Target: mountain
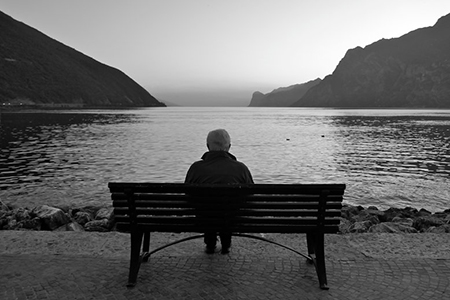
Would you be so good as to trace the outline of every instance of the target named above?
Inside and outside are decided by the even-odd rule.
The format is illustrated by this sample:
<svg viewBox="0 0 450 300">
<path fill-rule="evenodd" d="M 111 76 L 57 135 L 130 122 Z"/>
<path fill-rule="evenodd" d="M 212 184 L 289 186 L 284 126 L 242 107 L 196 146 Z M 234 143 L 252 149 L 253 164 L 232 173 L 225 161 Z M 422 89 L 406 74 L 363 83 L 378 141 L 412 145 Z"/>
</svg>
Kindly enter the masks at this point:
<svg viewBox="0 0 450 300">
<path fill-rule="evenodd" d="M 383 39 L 363 48 L 359 47 L 349 50 L 331 75 L 324 78 L 321 83 L 311 89 L 292 106 L 309 107 L 373 107 L 450 108 L 450 14 L 440 18 L 434 26 L 418 29 L 397 38 L 387 40 Z"/>
<path fill-rule="evenodd" d="M 166 106 L 157 100 L 142 87 L 121 71 L 101 63 L 47 36 L 23 23 L 17 21 L 0 11 L 0 103 L 8 103 L 15 104 L 24 103 L 28 105 L 47 106 L 65 106 L 86 107 L 95 106 L 108 107 L 112 106 L 129 107 Z"/>
<path fill-rule="evenodd" d="M 258 91 L 253 93 L 251 101 L 249 107 L 289 107 L 305 94 L 311 87 L 315 86 L 321 82 L 320 78 L 301 84 L 298 84 L 287 87 L 278 88 L 269 93 L 265 94 Z"/>
</svg>

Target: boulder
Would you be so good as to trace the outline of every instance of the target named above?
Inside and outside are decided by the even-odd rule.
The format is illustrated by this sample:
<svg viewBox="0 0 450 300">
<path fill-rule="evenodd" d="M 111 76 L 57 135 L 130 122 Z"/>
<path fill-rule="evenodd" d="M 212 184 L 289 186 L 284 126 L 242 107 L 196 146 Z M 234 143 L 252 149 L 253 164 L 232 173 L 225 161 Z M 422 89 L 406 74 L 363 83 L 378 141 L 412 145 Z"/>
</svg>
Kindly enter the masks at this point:
<svg viewBox="0 0 450 300">
<path fill-rule="evenodd" d="M 79 224 L 76 222 L 71 222 L 60 227 L 55 230 L 56 231 L 85 231 L 83 226 Z"/>
<path fill-rule="evenodd" d="M 341 210 L 341 217 L 346 219 L 349 220 L 350 220 L 355 216 L 359 215 L 360 211 L 364 210 L 365 209 L 361 206 L 355 206 L 345 205 L 347 206 L 343 206 Z"/>
<path fill-rule="evenodd" d="M 392 220 L 392 222 L 397 223 L 399 223 L 405 226 L 412 227 L 413 227 L 414 220 L 410 218 L 394 217 Z"/>
<path fill-rule="evenodd" d="M 392 208 L 390 208 L 384 212 L 385 214 L 385 218 L 381 221 L 386 222 L 391 222 L 395 217 L 406 218 L 415 218 L 419 213 L 419 211 L 415 208 L 410 207 L 406 207 L 402 209 L 390 207 Z"/>
<path fill-rule="evenodd" d="M 21 228 L 22 228 L 23 225 L 17 221 L 13 215 L 9 215 L 11 216 L 6 217 L 6 221 L 4 227 L 3 225 L 3 229 L 8 230 L 17 230 Z"/>
<path fill-rule="evenodd" d="M 107 219 L 111 219 L 113 215 L 114 208 L 112 207 L 103 207 L 98 210 L 95 215 L 95 220 Z"/>
<path fill-rule="evenodd" d="M 374 210 L 364 210 L 360 212 L 359 215 L 353 216 L 352 219 L 353 221 L 358 222 L 369 221 L 372 225 L 380 223 L 380 217 L 382 217 L 383 212 L 378 211 Z"/>
<path fill-rule="evenodd" d="M 100 220 L 94 220 L 89 222 L 84 225 L 84 229 L 87 231 L 94 231 L 101 232 L 105 232 L 110 230 L 110 223 L 107 219 L 104 219 Z"/>
<path fill-rule="evenodd" d="M 413 227 L 416 229 L 421 232 L 425 232 L 431 227 L 438 227 L 445 224 L 445 223 L 444 219 L 433 216 L 422 216 L 424 217 L 419 217 L 415 219 L 414 218 Z"/>
<path fill-rule="evenodd" d="M 346 219 L 341 217 L 340 220 L 339 229 L 340 233 L 346 234 L 344 233 L 350 233 L 350 228 L 352 224 L 349 220 Z"/>
<path fill-rule="evenodd" d="M 368 232 L 375 233 L 417 233 L 416 229 L 410 226 L 404 225 L 402 223 L 388 222 L 384 222 L 371 226 L 368 231 Z"/>
<path fill-rule="evenodd" d="M 31 215 L 39 218 L 42 222 L 42 229 L 47 230 L 53 230 L 57 228 L 70 222 L 70 219 L 61 209 L 44 205 L 33 208 Z"/>
<path fill-rule="evenodd" d="M 74 216 L 74 220 L 80 225 L 83 226 L 87 223 L 93 220 L 92 216 L 90 213 L 82 211 L 78 211 Z"/>
<path fill-rule="evenodd" d="M 356 222 L 352 224 L 349 228 L 349 232 L 352 233 L 364 233 L 373 225 L 371 221 L 363 221 L 361 222 Z"/>
<path fill-rule="evenodd" d="M 18 222 L 31 219 L 30 214 L 28 210 L 24 208 L 17 208 L 13 210 L 13 214 L 14 214 L 16 219 Z"/>
<path fill-rule="evenodd" d="M 428 216 L 432 214 L 431 212 L 427 210 L 422 208 L 423 209 L 420 209 L 417 215 L 418 217 L 423 216 Z"/>
<path fill-rule="evenodd" d="M 35 230 L 38 231 L 42 229 L 42 223 L 40 218 L 36 217 L 35 218 L 29 219 L 28 219 L 21 221 L 22 227 L 22 228 L 31 230 Z"/>
</svg>

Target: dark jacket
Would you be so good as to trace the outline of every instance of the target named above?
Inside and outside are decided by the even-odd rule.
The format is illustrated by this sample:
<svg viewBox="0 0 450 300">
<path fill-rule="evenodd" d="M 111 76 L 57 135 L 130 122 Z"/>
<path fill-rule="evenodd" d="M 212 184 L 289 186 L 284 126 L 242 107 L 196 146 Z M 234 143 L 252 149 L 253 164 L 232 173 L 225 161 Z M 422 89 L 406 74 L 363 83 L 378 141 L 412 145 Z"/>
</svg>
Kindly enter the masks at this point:
<svg viewBox="0 0 450 300">
<path fill-rule="evenodd" d="M 252 175 L 246 165 L 241 162 L 237 161 L 236 157 L 225 151 L 208 151 L 202 156 L 202 160 L 193 163 L 189 169 L 186 176 L 185 183 L 192 183 L 201 184 L 205 183 L 216 184 L 253 183 Z"/>
</svg>

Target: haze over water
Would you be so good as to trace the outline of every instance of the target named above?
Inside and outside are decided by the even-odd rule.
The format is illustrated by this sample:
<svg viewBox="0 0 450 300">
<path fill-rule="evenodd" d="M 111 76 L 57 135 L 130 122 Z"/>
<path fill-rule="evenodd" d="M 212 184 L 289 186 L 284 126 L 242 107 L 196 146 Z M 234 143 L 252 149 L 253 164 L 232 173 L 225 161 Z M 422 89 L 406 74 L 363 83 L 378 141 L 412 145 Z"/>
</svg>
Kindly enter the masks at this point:
<svg viewBox="0 0 450 300">
<path fill-rule="evenodd" d="M 79 206 L 105 204 L 110 205 L 107 183 L 113 181 L 183 182 L 188 167 L 206 151 L 205 138 L 211 129 L 226 128 L 232 137 L 231 152 L 249 167 L 256 183 L 308 183 L 331 182 L 347 184 L 345 203 L 367 206 L 374 205 L 381 209 L 410 206 L 435 211 L 450 208 L 450 110 L 362 110 L 267 108 L 199 108 L 171 107 L 151 109 L 127 110 L 56 111 L 16 113 L 3 113 L 1 117 L 0 162 L 0 199 L 6 203 L 30 207 L 43 204 Z"/>
</svg>

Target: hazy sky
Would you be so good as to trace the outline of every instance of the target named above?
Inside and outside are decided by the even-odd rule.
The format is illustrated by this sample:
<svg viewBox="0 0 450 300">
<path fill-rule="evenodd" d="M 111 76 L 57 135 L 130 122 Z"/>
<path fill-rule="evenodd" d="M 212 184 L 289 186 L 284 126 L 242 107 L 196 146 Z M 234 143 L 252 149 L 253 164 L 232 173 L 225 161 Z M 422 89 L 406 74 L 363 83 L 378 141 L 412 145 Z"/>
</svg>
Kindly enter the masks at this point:
<svg viewBox="0 0 450 300">
<path fill-rule="evenodd" d="M 450 13 L 450 0 L 228 0 L 133 0 L 129 1 L 101 0 L 0 0 L 0 10 L 14 18 L 75 49 L 101 62 L 122 70 L 160 100 L 186 105 L 214 105 L 219 102 L 223 105 L 249 105 L 252 93 L 257 90 L 266 93 L 276 88 L 304 82 L 331 74 L 348 49 L 370 44 L 382 38 L 398 37 L 415 29 L 434 25 L 439 18 Z"/>
</svg>

